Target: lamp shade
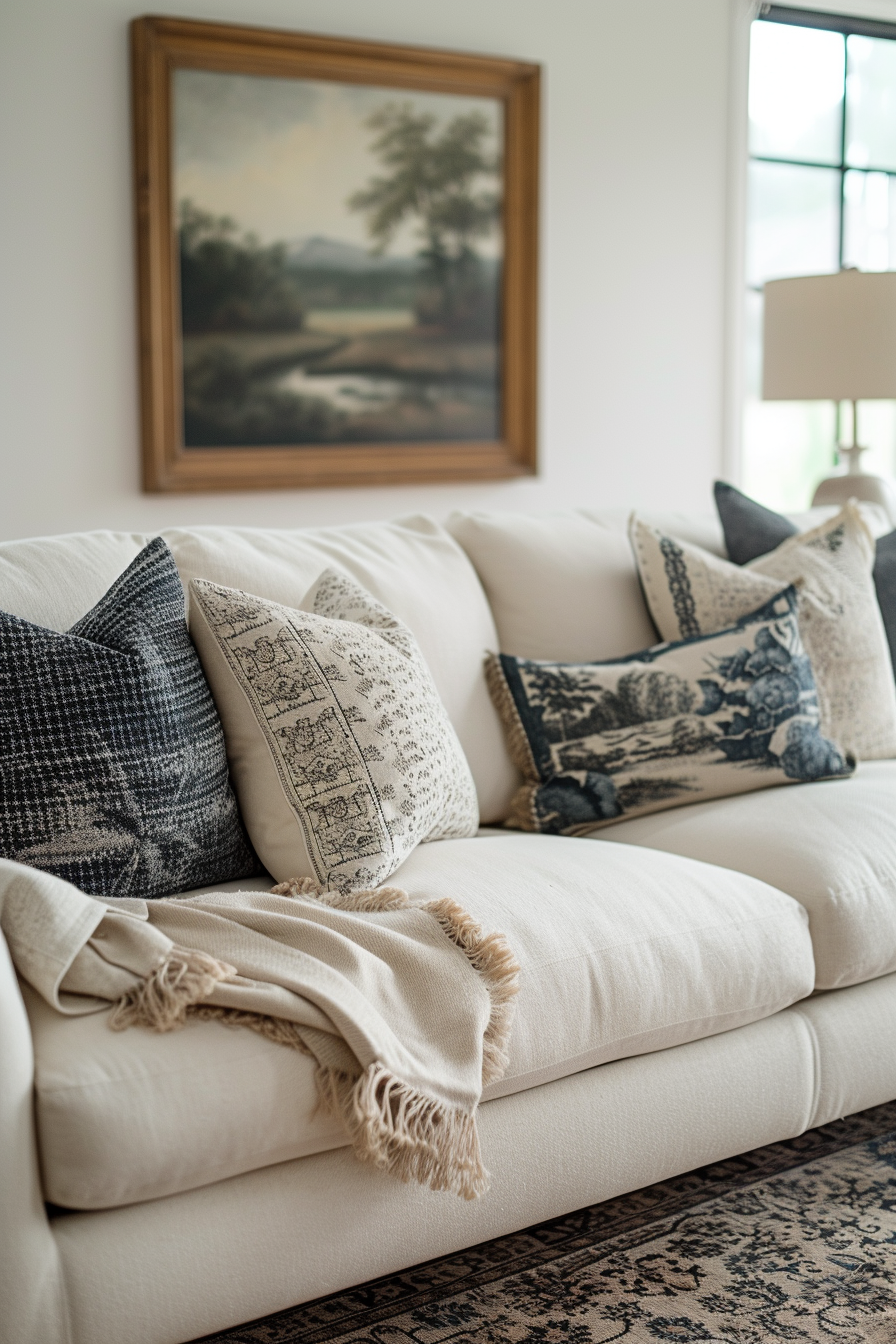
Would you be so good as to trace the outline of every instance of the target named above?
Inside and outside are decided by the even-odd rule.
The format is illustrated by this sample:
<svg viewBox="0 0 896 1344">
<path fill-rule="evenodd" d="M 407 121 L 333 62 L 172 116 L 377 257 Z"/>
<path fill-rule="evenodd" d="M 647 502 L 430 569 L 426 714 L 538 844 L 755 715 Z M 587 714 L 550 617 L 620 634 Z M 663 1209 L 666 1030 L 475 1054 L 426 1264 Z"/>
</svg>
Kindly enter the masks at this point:
<svg viewBox="0 0 896 1344">
<path fill-rule="evenodd" d="M 845 270 L 835 274 L 775 280 L 765 283 L 763 381 L 763 398 L 789 400 L 851 400 L 896 398 L 896 272 L 865 272 Z"/>
</svg>

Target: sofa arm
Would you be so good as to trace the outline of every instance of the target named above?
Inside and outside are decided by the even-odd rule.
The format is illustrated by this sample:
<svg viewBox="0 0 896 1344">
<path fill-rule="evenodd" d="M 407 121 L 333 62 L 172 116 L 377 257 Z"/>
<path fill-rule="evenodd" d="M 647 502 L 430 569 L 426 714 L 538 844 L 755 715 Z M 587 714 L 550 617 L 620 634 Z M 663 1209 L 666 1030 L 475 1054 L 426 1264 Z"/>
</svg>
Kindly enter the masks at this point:
<svg viewBox="0 0 896 1344">
<path fill-rule="evenodd" d="M 5 939 L 0 933 L 0 1334 L 5 1344 L 69 1344 L 71 1334 L 59 1255 L 44 1205 L 40 1179 L 33 1104 L 34 1056 L 29 1022 Z"/>
</svg>

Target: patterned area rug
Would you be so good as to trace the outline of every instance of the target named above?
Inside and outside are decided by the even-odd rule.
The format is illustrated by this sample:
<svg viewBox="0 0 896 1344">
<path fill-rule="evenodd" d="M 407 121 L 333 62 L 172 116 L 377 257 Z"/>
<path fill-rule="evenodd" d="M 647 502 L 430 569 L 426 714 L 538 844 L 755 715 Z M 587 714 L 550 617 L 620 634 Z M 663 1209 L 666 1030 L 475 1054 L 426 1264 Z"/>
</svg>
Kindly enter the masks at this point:
<svg viewBox="0 0 896 1344">
<path fill-rule="evenodd" d="M 384 1279 L 207 1338 L 206 1344 L 601 1344 L 619 1340 L 631 1344 L 765 1344 L 769 1341 L 833 1344 L 896 1344 L 896 1101 L 776 1144 Z"/>
</svg>

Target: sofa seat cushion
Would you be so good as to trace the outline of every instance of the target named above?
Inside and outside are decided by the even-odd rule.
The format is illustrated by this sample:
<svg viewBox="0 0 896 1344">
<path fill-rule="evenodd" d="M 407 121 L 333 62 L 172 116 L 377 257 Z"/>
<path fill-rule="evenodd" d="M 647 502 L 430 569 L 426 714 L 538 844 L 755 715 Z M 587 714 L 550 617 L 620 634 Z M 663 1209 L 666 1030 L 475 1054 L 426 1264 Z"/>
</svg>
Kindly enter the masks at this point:
<svg viewBox="0 0 896 1344">
<path fill-rule="evenodd" d="M 265 1166 L 343 1146 L 348 1141 L 341 1122 L 320 1111 L 314 1078 L 315 1061 L 302 1053 L 282 1047 L 245 1028 L 191 1018 L 182 1030 L 162 1036 L 138 1027 L 119 1034 L 107 1029 L 108 1012 L 65 1019 L 26 987 L 26 999 L 36 1046 L 37 1119 L 45 1199 L 63 1207 L 85 1210 L 116 1207 L 175 1194 Z"/>
<path fill-rule="evenodd" d="M 505 933 L 522 968 L 507 1074 L 484 1092 L 487 1099 L 520 1091 L 606 1062 L 702 1038 L 768 1016 L 811 992 L 814 969 L 804 910 L 796 902 L 770 886 L 703 864 L 638 850 L 635 862 L 618 862 L 616 855 L 634 851 L 604 849 L 595 862 L 592 839 L 486 831 L 476 838 L 420 846 L 390 879 L 416 899 L 450 896 L 485 927 Z"/>
<path fill-rule="evenodd" d="M 472 839 L 437 841 L 416 850 L 391 879 L 421 900 L 450 895 L 486 927 L 504 932 L 521 963 L 521 983 L 507 1075 L 487 1089 L 485 1100 L 536 1086 L 601 1063 L 702 1038 L 770 1015 L 810 992 L 814 969 L 805 913 L 795 901 L 760 882 L 679 857 L 561 837 L 485 833 Z M 29 993 L 36 1060 L 36 1110 L 46 1197 L 62 1206 L 87 1209 L 141 1202 L 346 1143 L 345 1131 L 316 1108 L 312 1060 L 242 1029 L 199 1020 L 166 1037 L 138 1029 L 112 1033 L 104 1013 L 78 1019 L 62 1018 Z"/>
<path fill-rule="evenodd" d="M 623 822 L 600 835 L 601 841 L 651 848 L 736 870 L 777 886 L 798 900 L 807 910 L 816 966 L 816 989 L 830 989 L 859 983 L 896 971 L 896 761 L 877 761 L 861 763 L 852 779 L 814 783 L 696 804 Z"/>
</svg>

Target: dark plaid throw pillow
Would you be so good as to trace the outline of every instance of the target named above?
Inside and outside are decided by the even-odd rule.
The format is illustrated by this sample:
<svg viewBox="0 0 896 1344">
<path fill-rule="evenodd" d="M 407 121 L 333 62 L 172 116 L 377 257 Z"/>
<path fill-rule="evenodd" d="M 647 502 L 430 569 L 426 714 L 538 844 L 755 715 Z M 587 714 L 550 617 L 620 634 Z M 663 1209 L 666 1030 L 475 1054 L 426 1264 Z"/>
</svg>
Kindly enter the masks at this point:
<svg viewBox="0 0 896 1344">
<path fill-rule="evenodd" d="M 62 877 L 90 894 L 106 897 L 156 898 L 258 872 L 258 864 L 245 833 L 229 781 L 222 728 L 186 625 L 183 591 L 170 549 L 160 537 L 141 552 L 105 595 L 68 633 L 58 633 L 0 611 L 0 855 Z"/>
</svg>

